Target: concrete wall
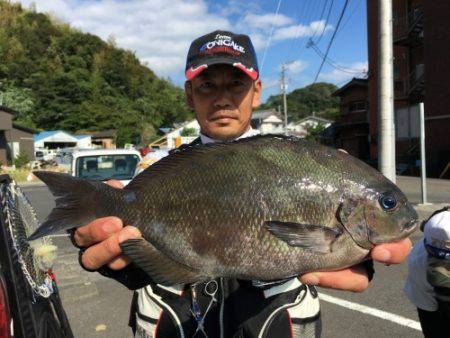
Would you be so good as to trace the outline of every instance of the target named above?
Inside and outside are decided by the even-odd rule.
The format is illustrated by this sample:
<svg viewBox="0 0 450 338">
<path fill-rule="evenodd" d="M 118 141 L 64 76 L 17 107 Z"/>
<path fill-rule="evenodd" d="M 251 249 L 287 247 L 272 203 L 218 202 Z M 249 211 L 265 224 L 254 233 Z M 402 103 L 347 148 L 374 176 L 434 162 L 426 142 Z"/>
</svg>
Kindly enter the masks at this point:
<svg viewBox="0 0 450 338">
<path fill-rule="evenodd" d="M 30 161 L 35 159 L 34 150 L 34 145 L 33 134 L 27 132 L 19 129 L 13 128 L 11 131 L 11 136 L 12 142 L 19 142 L 19 146 L 20 152 L 26 155 Z M 14 155 L 17 156 L 17 154 Z"/>
<path fill-rule="evenodd" d="M 0 163 L 6 164 L 10 157 L 10 151 L 9 147 L 8 142 L 10 142 L 11 137 L 12 119 L 13 115 L 4 111 L 0 110 Z"/>
<path fill-rule="evenodd" d="M 0 164 L 6 164 L 8 159 L 8 148 L 9 150 L 8 144 L 6 140 L 5 131 L 0 130 Z"/>
<path fill-rule="evenodd" d="M 8 130 L 12 128 L 12 119 L 13 115 L 0 110 L 0 130 Z"/>
</svg>

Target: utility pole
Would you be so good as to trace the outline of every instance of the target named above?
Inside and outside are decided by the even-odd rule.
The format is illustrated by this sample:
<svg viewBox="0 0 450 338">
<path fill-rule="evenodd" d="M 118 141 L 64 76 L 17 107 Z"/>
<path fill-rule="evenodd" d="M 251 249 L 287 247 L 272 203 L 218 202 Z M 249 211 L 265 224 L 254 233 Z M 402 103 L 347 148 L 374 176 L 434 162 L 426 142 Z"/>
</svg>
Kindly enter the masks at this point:
<svg viewBox="0 0 450 338">
<path fill-rule="evenodd" d="M 420 101 L 419 106 L 420 129 L 420 144 L 421 166 L 421 176 L 422 204 L 427 204 L 427 197 L 426 174 L 426 167 L 425 144 L 425 124 L 424 103 Z"/>
<path fill-rule="evenodd" d="M 392 0 L 378 0 L 378 42 L 379 44 L 378 51 L 378 115 L 379 145 L 378 149 L 379 169 L 388 179 L 395 183 L 396 179 L 395 150 L 394 102 L 393 79 L 393 49 L 392 26 Z"/>
<path fill-rule="evenodd" d="M 286 70 L 286 65 L 284 62 L 281 66 L 281 88 L 283 97 L 284 113 L 284 119 L 285 131 L 285 135 L 288 135 L 287 120 L 287 106 L 286 91 L 287 87 L 285 74 Z"/>
</svg>

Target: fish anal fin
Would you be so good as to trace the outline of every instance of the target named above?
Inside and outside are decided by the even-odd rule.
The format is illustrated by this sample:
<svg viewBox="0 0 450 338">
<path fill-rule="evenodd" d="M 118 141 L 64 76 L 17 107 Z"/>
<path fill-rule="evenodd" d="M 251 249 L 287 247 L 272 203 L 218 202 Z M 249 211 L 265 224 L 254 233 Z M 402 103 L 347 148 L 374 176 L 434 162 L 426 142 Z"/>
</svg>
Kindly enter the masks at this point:
<svg viewBox="0 0 450 338">
<path fill-rule="evenodd" d="M 194 271 L 188 267 L 173 260 L 154 247 L 151 243 L 142 238 L 137 239 L 129 239 L 120 244 L 123 253 L 130 257 L 133 262 L 150 276 L 154 282 L 162 285 L 171 286 L 178 284 L 186 284 L 201 281 L 206 278 L 201 276 L 198 272 Z"/>
<path fill-rule="evenodd" d="M 317 253 L 327 253 L 331 252 L 331 247 L 336 238 L 342 233 L 339 230 L 319 225 L 307 224 L 291 222 L 271 221 L 266 221 L 265 225 L 268 231 L 279 239 L 294 247 L 301 247 Z"/>
</svg>

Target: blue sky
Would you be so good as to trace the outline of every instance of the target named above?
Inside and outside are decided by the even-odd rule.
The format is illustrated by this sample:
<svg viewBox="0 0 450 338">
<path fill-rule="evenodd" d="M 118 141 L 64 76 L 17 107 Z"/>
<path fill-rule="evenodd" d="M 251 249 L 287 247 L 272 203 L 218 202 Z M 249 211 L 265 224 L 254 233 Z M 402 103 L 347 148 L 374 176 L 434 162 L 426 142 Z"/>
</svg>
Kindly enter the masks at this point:
<svg viewBox="0 0 450 338">
<path fill-rule="evenodd" d="M 318 49 L 324 52 L 334 31 L 345 0 L 223 0 L 219 1 L 207 0 L 19 0 L 26 7 L 34 3 L 38 11 L 48 12 L 53 16 L 83 31 L 98 35 L 104 40 L 113 37 L 119 47 L 134 51 L 139 59 L 160 76 L 168 77 L 176 84 L 181 86 L 184 81 L 184 66 L 186 54 L 191 41 L 199 36 L 217 29 L 225 29 L 250 35 L 255 46 L 260 66 L 260 73 L 264 88 L 263 101 L 269 96 L 280 92 L 280 67 L 283 62 L 288 63 L 288 92 L 312 83 L 322 60 L 311 48 L 306 48 L 307 41 L 312 37 L 317 43 Z M 318 80 L 336 83 L 339 87 L 354 76 L 363 76 L 367 68 L 366 0 L 348 0 L 347 8 L 329 54 L 331 61 L 335 67 L 325 63 Z M 332 3 L 329 21 L 325 18 Z M 317 42 L 323 30 L 323 37 Z"/>
</svg>

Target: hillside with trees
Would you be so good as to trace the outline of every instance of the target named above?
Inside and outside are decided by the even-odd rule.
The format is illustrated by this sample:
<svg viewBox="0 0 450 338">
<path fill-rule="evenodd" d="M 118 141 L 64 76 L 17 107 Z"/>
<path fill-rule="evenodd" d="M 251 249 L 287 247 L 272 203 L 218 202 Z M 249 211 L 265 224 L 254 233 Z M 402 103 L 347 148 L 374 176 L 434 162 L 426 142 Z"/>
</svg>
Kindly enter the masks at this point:
<svg viewBox="0 0 450 338">
<path fill-rule="evenodd" d="M 307 116 L 310 116 L 314 112 L 316 116 L 319 116 L 324 118 L 335 119 L 339 111 L 339 99 L 331 95 L 337 88 L 334 84 L 321 82 L 298 89 L 293 90 L 292 92 L 287 94 L 288 117 L 290 121 L 297 121 Z M 265 104 L 260 108 L 265 109 L 276 109 L 280 106 L 282 112 L 283 106 L 282 95 L 274 95 L 269 97 Z"/>
<path fill-rule="evenodd" d="M 117 131 L 117 143 L 121 145 L 138 140 L 143 135 L 151 139 L 157 128 L 185 120 L 194 115 L 185 102 L 183 90 L 165 79 L 158 78 L 152 70 L 141 64 L 134 53 L 117 47 L 112 39 L 106 42 L 94 35 L 81 32 L 47 15 L 23 8 L 20 4 L 0 0 L 0 97 L 2 104 L 20 112 L 20 116 L 16 116 L 16 122 L 28 127 L 48 130 L 63 129 L 71 132 L 80 131 L 84 132 L 112 129 Z"/>
</svg>

